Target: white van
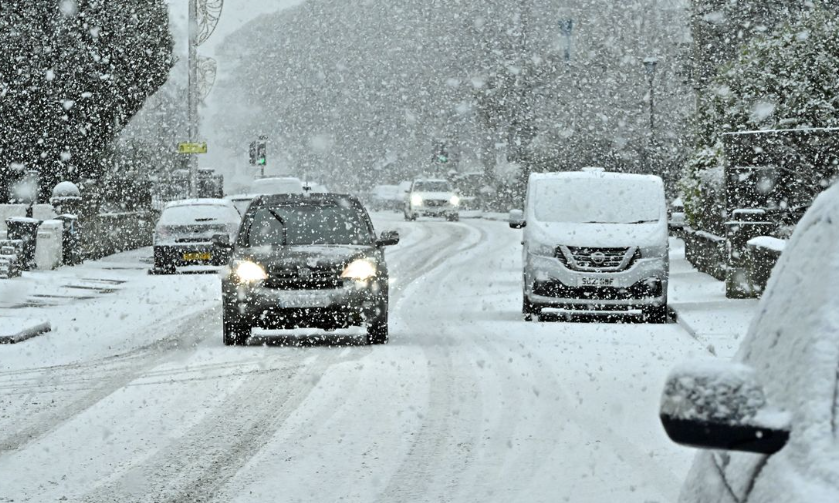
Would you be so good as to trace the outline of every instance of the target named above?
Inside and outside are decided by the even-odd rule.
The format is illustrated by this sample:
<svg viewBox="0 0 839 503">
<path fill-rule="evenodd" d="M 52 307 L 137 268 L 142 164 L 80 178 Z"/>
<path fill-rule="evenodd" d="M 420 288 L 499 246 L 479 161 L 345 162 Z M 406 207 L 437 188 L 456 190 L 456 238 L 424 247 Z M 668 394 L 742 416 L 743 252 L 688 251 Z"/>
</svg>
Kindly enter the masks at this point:
<svg viewBox="0 0 839 503">
<path fill-rule="evenodd" d="M 642 310 L 645 320 L 661 322 L 667 318 L 667 288 L 669 271 L 667 210 L 662 179 L 655 176 L 610 173 L 596 170 L 586 170 L 582 172 L 530 174 L 524 212 L 514 209 L 510 214 L 510 227 L 523 229 L 523 266 L 524 270 L 523 311 L 526 320 L 531 320 L 547 307 L 574 311 L 585 310 L 615 311 Z"/>
</svg>

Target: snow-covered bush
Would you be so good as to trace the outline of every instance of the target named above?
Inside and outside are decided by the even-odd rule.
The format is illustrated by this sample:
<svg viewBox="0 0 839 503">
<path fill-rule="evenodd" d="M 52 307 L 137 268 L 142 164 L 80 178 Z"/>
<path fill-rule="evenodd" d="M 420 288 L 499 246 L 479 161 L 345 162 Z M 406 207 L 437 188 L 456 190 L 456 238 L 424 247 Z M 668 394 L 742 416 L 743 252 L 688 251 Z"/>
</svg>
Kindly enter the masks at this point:
<svg viewBox="0 0 839 503">
<path fill-rule="evenodd" d="M 705 170 L 723 165 L 722 134 L 730 132 L 764 130 L 839 127 L 839 96 L 837 82 L 839 71 L 839 22 L 832 13 L 816 5 L 776 31 L 753 39 L 742 48 L 735 60 L 720 69 L 716 77 L 701 96 L 696 120 L 698 145 L 686 165 L 681 186 L 684 193 L 687 218 L 692 226 L 703 228 L 704 222 L 715 218 L 707 213 L 718 211 L 717 204 L 706 196 L 716 192 L 705 185 L 700 174 Z M 811 169 L 828 172 L 832 168 L 813 165 Z M 835 160 L 824 158 L 822 162 L 831 163 Z"/>
</svg>

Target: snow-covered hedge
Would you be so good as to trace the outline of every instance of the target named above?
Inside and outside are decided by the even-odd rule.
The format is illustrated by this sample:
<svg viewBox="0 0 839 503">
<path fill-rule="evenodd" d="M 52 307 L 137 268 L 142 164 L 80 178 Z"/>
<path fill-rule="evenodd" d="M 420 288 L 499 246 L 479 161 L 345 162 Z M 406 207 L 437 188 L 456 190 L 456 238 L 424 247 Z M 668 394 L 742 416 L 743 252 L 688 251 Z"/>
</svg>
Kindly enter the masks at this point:
<svg viewBox="0 0 839 503">
<path fill-rule="evenodd" d="M 839 73 L 839 23 L 835 16 L 817 5 L 776 31 L 752 40 L 743 47 L 734 61 L 719 69 L 717 76 L 701 96 L 697 117 L 697 132 L 698 144 L 686 165 L 681 187 L 685 197 L 686 216 L 691 227 L 717 233 L 714 227 L 723 208 L 720 203 L 725 201 L 717 187 L 718 177 L 704 174 L 707 170 L 718 170 L 724 163 L 722 135 L 728 132 L 835 127 L 839 126 L 839 96 L 836 78 Z M 808 169 L 827 172 L 836 169 L 826 166 L 833 160 L 816 158 Z M 830 183 L 825 179 L 821 190 Z"/>
</svg>

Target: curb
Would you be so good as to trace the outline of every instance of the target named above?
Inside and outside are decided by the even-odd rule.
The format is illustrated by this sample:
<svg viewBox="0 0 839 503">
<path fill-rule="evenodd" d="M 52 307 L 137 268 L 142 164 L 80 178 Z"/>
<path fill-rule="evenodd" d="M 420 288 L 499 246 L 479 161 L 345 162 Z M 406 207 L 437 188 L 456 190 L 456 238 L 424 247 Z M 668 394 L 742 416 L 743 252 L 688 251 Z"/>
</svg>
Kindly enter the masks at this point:
<svg viewBox="0 0 839 503">
<path fill-rule="evenodd" d="M 51 326 L 49 322 L 42 322 L 22 330 L 15 334 L 9 335 L 4 335 L 0 336 L 0 344 L 15 344 L 43 334 L 51 331 Z"/>
<path fill-rule="evenodd" d="M 677 308 L 670 307 L 674 318 L 677 324 L 683 328 L 691 337 L 700 342 L 702 342 L 700 339 L 696 330 L 680 316 Z"/>
</svg>

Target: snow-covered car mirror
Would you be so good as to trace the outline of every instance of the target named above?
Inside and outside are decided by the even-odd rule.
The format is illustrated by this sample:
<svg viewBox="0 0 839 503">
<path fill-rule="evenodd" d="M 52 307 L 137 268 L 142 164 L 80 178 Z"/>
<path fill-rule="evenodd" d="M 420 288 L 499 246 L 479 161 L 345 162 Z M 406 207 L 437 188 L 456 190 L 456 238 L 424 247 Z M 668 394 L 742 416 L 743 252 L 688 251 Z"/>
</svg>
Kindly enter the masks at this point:
<svg viewBox="0 0 839 503">
<path fill-rule="evenodd" d="M 510 228 L 516 229 L 520 229 L 526 226 L 526 220 L 525 222 L 523 211 L 518 209 L 514 209 L 510 211 L 508 219 Z"/>
<path fill-rule="evenodd" d="M 671 440 L 679 444 L 706 449 L 718 449 L 770 454 L 777 452 L 785 445 L 789 437 L 789 414 L 774 409 L 768 404 L 763 390 L 751 368 L 737 363 L 713 361 L 682 364 L 672 371 L 666 383 L 661 403 L 660 416 L 663 426 Z"/>
</svg>

